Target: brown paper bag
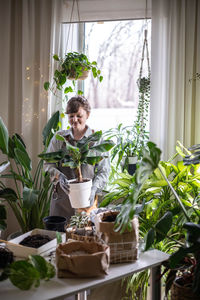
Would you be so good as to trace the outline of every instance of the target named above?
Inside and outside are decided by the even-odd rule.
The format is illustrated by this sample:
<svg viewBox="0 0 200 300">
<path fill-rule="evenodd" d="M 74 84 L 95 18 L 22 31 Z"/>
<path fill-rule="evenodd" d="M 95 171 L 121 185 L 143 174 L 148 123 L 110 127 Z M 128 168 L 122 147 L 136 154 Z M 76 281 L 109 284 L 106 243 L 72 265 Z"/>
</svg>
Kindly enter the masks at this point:
<svg viewBox="0 0 200 300">
<path fill-rule="evenodd" d="M 110 251 L 109 246 L 94 242 L 87 243 L 89 242 L 75 241 L 72 242 L 68 242 L 64 244 L 59 244 L 56 250 L 56 257 L 57 275 L 59 278 L 88 277 L 104 276 L 104 275 L 108 274 L 109 263 L 110 259 Z"/>
<path fill-rule="evenodd" d="M 97 233 L 101 239 L 102 239 L 109 245 L 110 249 L 110 263 L 132 262 L 138 259 L 138 254 L 138 218 L 134 217 L 132 221 L 131 220 L 132 230 L 130 231 L 126 230 L 122 233 L 114 231 L 115 224 L 114 220 L 119 213 L 118 211 L 106 211 L 108 212 L 103 212 L 96 215 L 95 225 Z M 112 222 L 105 221 L 103 220 L 110 219 Z"/>
</svg>

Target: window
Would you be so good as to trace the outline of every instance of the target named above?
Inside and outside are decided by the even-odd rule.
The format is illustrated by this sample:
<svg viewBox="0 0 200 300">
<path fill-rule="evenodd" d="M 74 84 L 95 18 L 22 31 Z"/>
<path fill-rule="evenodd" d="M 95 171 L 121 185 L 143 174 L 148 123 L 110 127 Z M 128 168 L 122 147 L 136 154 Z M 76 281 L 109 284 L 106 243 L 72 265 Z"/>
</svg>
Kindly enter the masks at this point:
<svg viewBox="0 0 200 300">
<path fill-rule="evenodd" d="M 89 121 L 89 125 L 96 130 L 100 129 L 105 130 L 117 126 L 120 122 L 124 125 L 132 125 L 135 117 L 138 101 L 138 90 L 137 81 L 139 74 L 142 56 L 142 50 L 144 39 L 144 29 L 148 29 L 148 44 L 150 52 L 151 28 L 151 20 L 146 21 L 142 20 L 130 20 L 126 21 L 113 21 L 79 24 L 79 31 L 76 24 L 70 26 L 74 27 L 73 32 L 77 31 L 77 40 L 68 37 L 68 41 L 70 40 L 71 46 L 71 50 L 75 50 L 84 51 L 91 61 L 96 60 L 104 78 L 101 83 L 90 76 L 83 82 L 79 83 L 84 90 L 84 94 L 91 104 L 92 108 L 92 112 Z M 70 25 L 64 24 L 65 30 L 65 36 L 69 36 L 69 32 L 73 37 L 72 28 L 69 30 Z M 146 60 L 144 60 L 144 74 L 147 75 L 147 67 Z"/>
</svg>

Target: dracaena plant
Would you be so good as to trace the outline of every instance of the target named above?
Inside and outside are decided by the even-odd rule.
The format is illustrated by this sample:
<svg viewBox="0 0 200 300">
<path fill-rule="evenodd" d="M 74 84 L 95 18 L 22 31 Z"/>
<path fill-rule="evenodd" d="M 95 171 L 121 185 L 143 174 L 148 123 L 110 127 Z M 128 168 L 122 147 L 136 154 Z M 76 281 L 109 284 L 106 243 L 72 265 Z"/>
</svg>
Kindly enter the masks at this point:
<svg viewBox="0 0 200 300">
<path fill-rule="evenodd" d="M 2 166 L 7 164 L 7 168 L 0 175 L 0 189 L 1 209 L 4 206 L 2 202 L 6 201 L 11 208 L 21 228 L 22 233 L 32 230 L 34 228 L 43 228 L 43 217 L 49 214 L 49 210 L 52 187 L 49 175 L 43 173 L 43 160 L 39 160 L 35 173 L 32 173 L 32 164 L 23 139 L 17 134 L 10 136 L 6 127 L 1 118 L 0 119 L 0 149 L 6 158 L 6 162 L 4 162 Z M 51 130 L 57 130 L 59 122 L 59 112 L 56 112 L 48 122 L 43 131 L 43 139 L 44 149 L 46 149 L 53 134 Z M 0 222 L 1 228 L 5 229 L 5 222 Z M 5 217 L 5 211 L 4 215 L 0 215 Z"/>
<path fill-rule="evenodd" d="M 81 164 L 87 164 L 94 165 L 101 161 L 101 160 L 107 156 L 101 154 L 109 151 L 115 144 L 110 140 L 100 141 L 102 136 L 102 131 L 97 131 L 89 136 L 82 139 L 75 145 L 77 146 L 73 146 L 62 136 L 56 133 L 56 138 L 64 142 L 66 147 L 65 148 L 55 152 L 43 153 L 40 154 L 39 157 L 48 162 L 53 163 L 57 163 L 61 161 L 62 166 L 69 167 L 76 170 L 77 178 L 78 182 L 82 182 L 83 180 L 81 169 Z"/>
<path fill-rule="evenodd" d="M 75 86 L 75 82 L 82 77 L 84 73 L 91 70 L 93 77 L 98 79 L 100 82 L 104 79 L 97 65 L 97 62 L 95 61 L 90 62 L 88 58 L 85 54 L 76 52 L 70 52 L 65 55 L 64 59 L 56 54 L 52 57 L 58 64 L 58 65 L 54 73 L 53 82 L 45 82 L 44 85 L 45 90 L 51 90 L 55 95 L 57 90 L 61 90 L 65 85 L 64 92 L 65 95 L 69 93 L 74 91 Z M 78 94 L 83 94 L 82 90 L 78 90 Z"/>
</svg>

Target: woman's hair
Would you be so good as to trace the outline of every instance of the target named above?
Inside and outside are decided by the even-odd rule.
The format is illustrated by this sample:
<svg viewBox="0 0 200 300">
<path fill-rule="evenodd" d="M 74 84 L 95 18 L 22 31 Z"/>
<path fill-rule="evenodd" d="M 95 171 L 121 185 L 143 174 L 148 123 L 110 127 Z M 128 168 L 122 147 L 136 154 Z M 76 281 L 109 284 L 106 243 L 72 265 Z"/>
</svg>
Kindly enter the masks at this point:
<svg viewBox="0 0 200 300">
<path fill-rule="evenodd" d="M 90 113 L 91 109 L 91 107 L 87 99 L 82 96 L 76 96 L 71 98 L 70 99 L 67 104 L 66 111 L 67 114 L 73 113 L 77 113 L 77 112 L 81 106 L 87 113 Z"/>
</svg>

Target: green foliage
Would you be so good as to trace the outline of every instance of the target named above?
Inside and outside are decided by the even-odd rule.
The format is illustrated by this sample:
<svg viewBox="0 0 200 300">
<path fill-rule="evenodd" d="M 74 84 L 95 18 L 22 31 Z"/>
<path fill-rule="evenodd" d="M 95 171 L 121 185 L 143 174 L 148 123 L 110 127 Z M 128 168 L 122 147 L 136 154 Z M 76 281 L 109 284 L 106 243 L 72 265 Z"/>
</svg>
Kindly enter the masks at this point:
<svg viewBox="0 0 200 300">
<path fill-rule="evenodd" d="M 133 177 L 134 177 L 133 182 L 129 189 L 129 193 L 122 203 L 123 204 L 120 212 L 116 220 L 118 230 L 123 230 L 130 225 L 130 221 L 136 213 L 137 214 L 142 211 L 144 206 L 144 202 L 139 203 L 139 196 L 147 179 L 157 167 L 160 159 L 161 150 L 157 148 L 155 144 L 151 142 L 147 142 L 147 149 L 143 149 L 143 156 L 141 161 Z"/>
<path fill-rule="evenodd" d="M 66 87 L 65 86 L 64 93 L 67 94 L 74 91 L 75 83 L 75 81 L 79 79 L 83 74 L 86 71 L 90 71 L 91 69 L 94 78 L 97 78 L 100 83 L 103 79 L 103 75 L 102 77 L 101 72 L 98 68 L 97 63 L 98 62 L 94 61 L 90 62 L 88 58 L 85 54 L 76 52 L 70 52 L 66 54 L 64 58 L 62 58 L 55 54 L 53 57 L 58 63 L 58 68 L 55 70 L 53 79 L 53 83 L 47 82 L 44 83 L 44 88 L 45 90 L 49 90 L 49 89 L 55 94 L 57 90 L 61 90 L 68 80 L 72 80 L 72 86 L 70 85 Z M 82 94 L 82 91 L 79 90 L 78 94 Z"/>
<path fill-rule="evenodd" d="M 140 160 L 142 156 L 142 152 L 147 143 L 149 139 L 149 134 L 147 130 L 148 118 L 149 113 L 150 93 L 150 78 L 143 77 L 139 80 L 138 84 L 139 90 L 139 99 L 136 118 L 135 123 L 131 126 L 125 126 L 121 123 L 115 128 L 111 128 L 104 133 L 104 137 L 115 140 L 115 146 L 111 152 L 111 161 L 113 164 L 116 160 L 116 169 L 119 166 L 123 158 L 125 158 L 125 161 L 123 165 L 123 170 L 127 170 L 128 166 L 128 157 L 132 157 L 136 156 Z"/>
<path fill-rule="evenodd" d="M 32 287 L 39 287 L 41 279 L 46 280 L 46 281 L 54 277 L 56 273 L 55 272 L 55 267 L 44 259 L 42 256 L 36 255 L 32 255 L 26 260 L 22 260 L 16 261 L 7 266 L 5 270 L 2 273 L 0 277 L 0 281 L 4 280 L 8 278 L 12 283 L 14 285 L 18 288 L 22 290 L 28 290 Z"/>
<path fill-rule="evenodd" d="M 22 138 L 17 133 L 10 137 L 2 119 L 0 119 L 0 132 L 3 132 L 0 144 L 0 150 L 7 155 L 7 162 L 3 165 L 7 165 L 6 172 L 0 175 L 0 198 L 8 203 L 13 211 L 23 232 L 27 232 L 34 228 L 43 228 L 43 223 L 42 218 L 49 214 L 49 209 L 52 190 L 52 186 L 49 174 L 43 174 L 43 162 L 41 159 L 38 163 L 34 176 L 32 174 L 32 164 L 26 149 L 26 146 Z M 53 130 L 57 129 L 59 118 L 59 114 L 57 111 L 48 122 L 43 131 L 43 136 L 44 146 L 47 147 Z M 4 229 L 6 225 L 5 222 L 5 215 L 3 205 L 0 205 L 0 215 L 4 216 L 2 220 L 0 218 L 0 228 Z M 4 178 L 11 180 L 15 188 L 7 187 L 4 182 Z"/>
<path fill-rule="evenodd" d="M 72 227 L 79 228 L 83 228 L 87 226 L 88 226 L 89 222 L 89 216 L 85 213 L 87 212 L 80 212 L 82 213 L 77 213 L 73 216 L 71 216 L 69 226 Z"/>
<path fill-rule="evenodd" d="M 68 141 L 66 141 L 64 137 L 58 134 L 56 136 L 57 139 L 65 142 L 65 148 L 60 150 L 56 152 L 47 153 L 43 153 L 39 154 L 40 158 L 48 162 L 62 162 L 62 166 L 66 166 L 72 168 L 77 169 L 78 179 L 79 183 L 82 181 L 81 166 L 83 164 L 89 164 L 94 165 L 106 157 L 99 154 L 109 151 L 115 144 L 111 141 L 100 141 L 102 135 L 102 131 L 97 131 L 89 136 L 84 138 L 77 142 L 76 146 L 72 146 Z"/>
</svg>

